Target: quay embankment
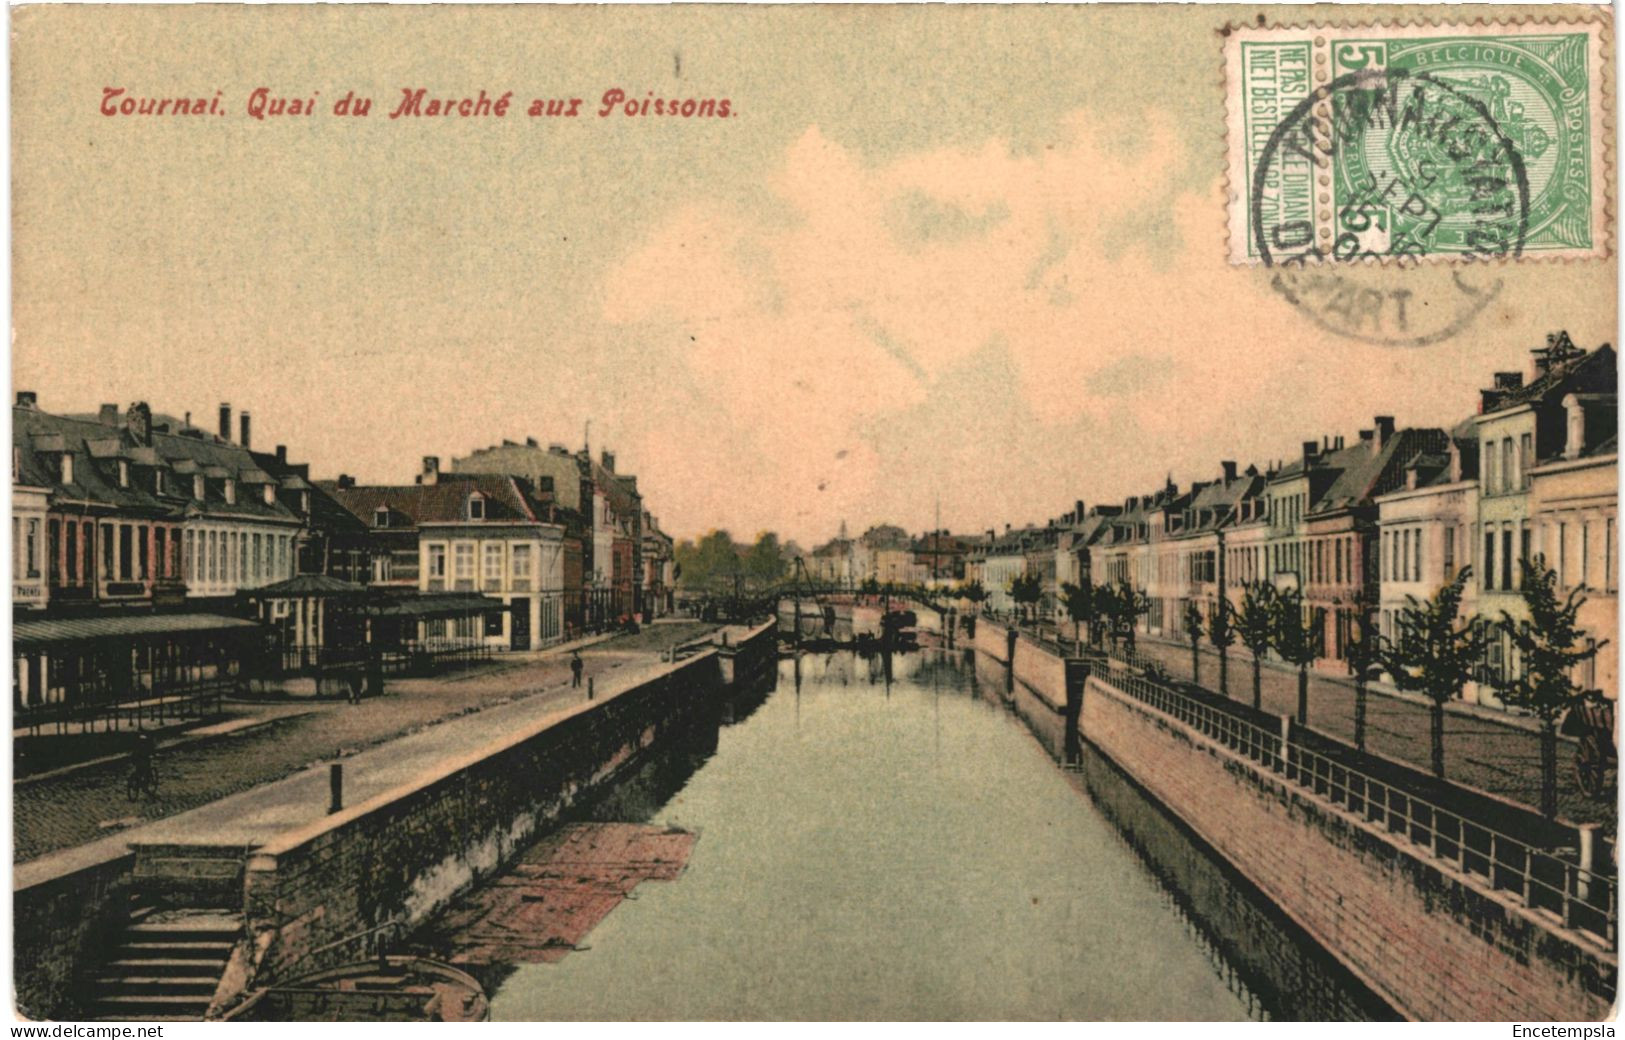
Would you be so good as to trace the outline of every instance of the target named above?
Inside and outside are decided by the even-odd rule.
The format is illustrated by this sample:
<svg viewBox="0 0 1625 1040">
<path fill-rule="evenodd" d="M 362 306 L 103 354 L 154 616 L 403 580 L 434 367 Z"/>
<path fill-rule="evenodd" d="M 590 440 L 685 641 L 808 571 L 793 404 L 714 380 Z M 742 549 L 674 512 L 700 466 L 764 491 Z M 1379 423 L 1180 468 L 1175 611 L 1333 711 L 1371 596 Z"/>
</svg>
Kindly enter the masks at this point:
<svg viewBox="0 0 1625 1040">
<path fill-rule="evenodd" d="M 1164 686 L 1096 657 L 1091 673 L 1022 633 L 979 618 L 974 640 L 978 674 L 1004 672 L 1008 700 L 1053 754 L 1074 715 L 1076 734 L 1151 797 L 1376 995 L 1407 1017 L 1423 1020 L 1597 1020 L 1610 1014 L 1618 972 L 1616 900 L 1610 850 L 1591 827 L 1546 821 L 1528 809 L 1356 750 L 1286 719 L 1193 688 Z"/>
<path fill-rule="evenodd" d="M 661 739 L 717 711 L 733 683 L 747 684 L 776 661 L 771 625 L 722 628 L 714 644 L 688 648 L 673 660 L 603 676 L 591 694 L 564 708 L 540 698 L 487 708 L 343 759 L 339 781 L 327 764 L 91 845 L 70 849 L 18 866 L 13 887 L 18 1010 L 33 1018 L 80 1016 L 94 1009 L 97 976 L 131 924 L 131 907 L 212 912 L 234 922 L 235 939 L 208 1007 L 212 1017 L 266 985 L 367 956 L 450 903 L 460 893 L 501 868 L 578 799 L 612 781 Z"/>
</svg>

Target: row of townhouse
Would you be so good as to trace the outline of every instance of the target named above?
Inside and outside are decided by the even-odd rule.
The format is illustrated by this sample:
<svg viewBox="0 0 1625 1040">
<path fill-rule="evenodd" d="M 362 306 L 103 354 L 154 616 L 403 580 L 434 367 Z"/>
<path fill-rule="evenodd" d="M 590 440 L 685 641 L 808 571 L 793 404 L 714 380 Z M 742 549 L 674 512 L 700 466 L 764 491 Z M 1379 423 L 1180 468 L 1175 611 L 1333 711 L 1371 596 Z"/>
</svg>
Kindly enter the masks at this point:
<svg viewBox="0 0 1625 1040">
<path fill-rule="evenodd" d="M 221 404 L 217 433 L 136 404 L 124 411 L 106 404 L 95 414 L 52 414 L 41 409 L 34 393 L 20 392 L 13 410 L 13 702 L 20 718 L 82 714 L 132 700 L 177 697 L 239 684 L 281 652 L 281 667 L 315 668 L 384 647 L 405 657 L 428 648 L 528 649 L 556 643 L 590 628 L 670 612 L 672 543 L 644 507 L 633 477 L 614 473 L 614 458 L 510 443 L 457 460 L 445 475 L 431 456 L 411 485 L 362 487 L 350 478 L 312 482 L 308 465 L 291 463 L 283 445 L 268 453 L 251 449 L 251 416 L 242 412 L 234 435 L 231 406 Z"/>
<path fill-rule="evenodd" d="M 1138 624 L 1148 634 L 1181 640 L 1187 604 L 1211 618 L 1221 597 L 1237 606 L 1245 584 L 1261 581 L 1301 591 L 1307 619 L 1318 623 L 1319 668 L 1344 672 L 1359 598 L 1375 605 L 1380 631 L 1390 636 L 1408 597 L 1430 597 L 1463 567 L 1473 568 L 1463 613 L 1493 621 L 1523 618 L 1519 560 L 1541 555 L 1565 594 L 1578 589 L 1586 600 L 1580 620 L 1594 640 L 1609 638 L 1617 623 L 1617 374 L 1611 345 L 1584 352 L 1560 332 L 1533 353 L 1529 372 L 1498 372 L 1472 415 L 1449 427 L 1397 428 L 1393 417 L 1379 416 L 1351 442 L 1338 435 L 1303 442 L 1298 456 L 1261 468 L 1222 462 L 1218 476 L 1181 489 L 1170 478 L 1159 491 L 1084 510 L 1082 503 L 1048 527 L 1008 531 L 979 560 L 993 610 L 1008 610 L 1008 582 L 1019 573 L 1040 573 L 1055 618 L 1063 612 L 1057 593 L 1064 582 L 1127 583 L 1147 595 L 1151 608 Z M 1597 655 L 1581 680 L 1615 697 L 1617 655 Z M 1518 665 L 1503 633 L 1486 652 L 1484 670 L 1499 674 Z M 1058 527 L 1052 566 L 1028 556 L 1025 544 Z M 1466 697 L 1499 707 L 1489 683 L 1468 687 Z"/>
<path fill-rule="evenodd" d="M 40 409 L 35 393 L 19 392 L 12 411 L 13 537 L 13 706 L 19 718 L 88 698 L 104 701 L 225 682 L 238 674 L 258 632 L 253 622 L 241 616 L 241 594 L 275 585 L 296 575 L 320 509 L 302 468 L 288 464 L 284 448 L 271 455 L 250 451 L 251 416 L 242 413 L 239 439 L 232 441 L 230 406 L 222 406 L 218 435 L 137 402 L 124 411 L 109 403 L 93 414 L 53 414 Z M 344 560 L 345 529 L 321 540 Z"/>
</svg>

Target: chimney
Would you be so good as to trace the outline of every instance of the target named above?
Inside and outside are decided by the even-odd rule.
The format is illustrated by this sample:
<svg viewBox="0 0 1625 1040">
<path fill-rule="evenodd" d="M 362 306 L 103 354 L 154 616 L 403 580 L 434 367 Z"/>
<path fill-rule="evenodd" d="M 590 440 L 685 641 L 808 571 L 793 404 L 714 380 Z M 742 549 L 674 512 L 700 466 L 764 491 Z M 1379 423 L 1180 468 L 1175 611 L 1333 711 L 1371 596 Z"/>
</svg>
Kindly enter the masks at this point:
<svg viewBox="0 0 1625 1040">
<path fill-rule="evenodd" d="M 18 391 L 16 397 L 17 406 L 28 409 L 33 409 L 37 407 L 37 396 L 35 392 L 31 391 Z"/>
<path fill-rule="evenodd" d="M 1451 439 L 1448 449 L 1448 456 L 1449 482 L 1454 483 L 1463 480 L 1462 454 L 1459 445 Z"/>
<path fill-rule="evenodd" d="M 1074 509 L 1076 520 L 1080 524 L 1085 517 L 1085 506 L 1083 500 L 1075 500 Z"/>
<path fill-rule="evenodd" d="M 275 455 L 276 459 L 279 464 L 285 464 L 287 460 L 287 450 L 286 445 L 275 445 Z"/>
<path fill-rule="evenodd" d="M 1391 440 L 1395 431 L 1395 422 L 1393 416 L 1375 416 L 1374 421 L 1375 432 L 1373 442 L 1373 453 L 1380 452 Z"/>
<path fill-rule="evenodd" d="M 1221 461 L 1221 467 L 1223 474 L 1223 484 L 1228 487 L 1237 477 L 1237 463 L 1233 460 Z"/>
<path fill-rule="evenodd" d="M 423 456 L 422 461 L 422 467 L 417 482 L 422 485 L 434 485 L 438 483 L 440 460 L 438 456 Z"/>
<path fill-rule="evenodd" d="M 247 449 L 251 447 L 251 423 L 250 414 L 246 409 L 240 413 L 239 422 L 241 446 Z"/>
<path fill-rule="evenodd" d="M 189 411 L 184 412 L 183 427 L 189 427 L 192 425 L 191 418 L 192 413 Z"/>
<path fill-rule="evenodd" d="M 120 414 L 117 405 L 104 403 L 100 406 L 99 415 L 99 422 L 103 425 L 116 427 L 119 423 L 119 418 Z"/>
<path fill-rule="evenodd" d="M 1566 412 L 1566 433 L 1563 452 L 1563 459 L 1577 459 L 1584 447 L 1585 423 L 1584 406 L 1577 394 L 1571 393 L 1563 398 L 1561 403 Z M 1528 460 L 1525 465 L 1531 465 L 1534 460 Z"/>
<path fill-rule="evenodd" d="M 1498 390 L 1509 391 L 1521 389 L 1523 383 L 1523 376 L 1521 372 L 1495 372 L 1494 377 L 1494 387 Z"/>
<path fill-rule="evenodd" d="M 336 485 L 338 489 L 345 490 L 354 488 L 355 484 L 355 480 L 351 475 L 342 473 L 337 477 Z"/>
<path fill-rule="evenodd" d="M 218 432 L 221 440 L 229 442 L 231 438 L 231 409 L 229 403 L 222 402 L 219 407 L 218 420 Z"/>
<path fill-rule="evenodd" d="M 525 440 L 525 445 L 531 448 L 535 448 L 539 447 L 539 441 L 534 437 L 527 437 Z"/>
<path fill-rule="evenodd" d="M 604 469 L 611 473 L 615 473 L 615 455 L 608 451 L 601 451 L 601 464 Z"/>
<path fill-rule="evenodd" d="M 1344 449 L 1345 445 L 1345 440 L 1343 435 L 1337 435 L 1334 439 L 1334 450 L 1340 451 Z"/>
<path fill-rule="evenodd" d="M 1313 465 L 1317 457 L 1317 443 L 1311 440 L 1302 442 L 1302 461 L 1305 468 L 1308 468 Z"/>
</svg>

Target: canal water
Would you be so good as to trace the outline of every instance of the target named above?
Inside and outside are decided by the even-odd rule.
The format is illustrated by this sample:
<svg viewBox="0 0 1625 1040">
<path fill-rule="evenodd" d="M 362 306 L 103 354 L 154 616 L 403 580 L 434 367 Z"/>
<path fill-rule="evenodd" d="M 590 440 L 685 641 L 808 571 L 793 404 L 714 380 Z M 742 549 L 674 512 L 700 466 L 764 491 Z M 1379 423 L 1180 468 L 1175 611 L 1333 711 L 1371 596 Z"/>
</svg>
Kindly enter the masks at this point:
<svg viewBox="0 0 1625 1040">
<path fill-rule="evenodd" d="M 964 1019 L 1199 1020 L 1388 1018 L 1391 1013 L 1112 766 L 1085 747 L 1082 769 L 1063 771 L 1025 727 L 1003 683 L 981 679 L 961 654 L 926 650 L 885 659 L 841 652 L 780 661 L 777 681 L 725 709 L 715 724 L 656 749 L 625 779 L 574 818 L 679 827 L 698 834 L 686 871 L 674 881 L 644 881 L 591 932 L 580 949 L 553 963 L 506 965 L 484 970 L 494 1019 Z"/>
</svg>

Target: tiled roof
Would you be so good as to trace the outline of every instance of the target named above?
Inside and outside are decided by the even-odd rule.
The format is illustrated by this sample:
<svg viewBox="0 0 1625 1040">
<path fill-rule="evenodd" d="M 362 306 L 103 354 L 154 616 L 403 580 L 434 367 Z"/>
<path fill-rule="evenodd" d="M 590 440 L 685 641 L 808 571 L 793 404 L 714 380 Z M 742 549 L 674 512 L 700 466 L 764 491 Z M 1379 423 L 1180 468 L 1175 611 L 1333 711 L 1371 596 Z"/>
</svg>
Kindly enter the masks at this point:
<svg viewBox="0 0 1625 1040">
<path fill-rule="evenodd" d="M 442 474 L 434 484 L 386 485 L 361 485 L 345 488 L 326 482 L 321 485 L 337 502 L 368 526 L 373 526 L 376 512 L 387 508 L 391 514 L 391 527 L 468 522 L 467 507 L 470 496 L 477 493 L 485 499 L 485 522 L 543 522 L 534 503 L 515 478 L 497 475 L 477 474 Z M 408 525 L 398 524 L 398 516 L 410 520 Z"/>
<path fill-rule="evenodd" d="M 1311 471 L 1312 483 L 1317 474 L 1332 476 L 1324 489 L 1314 496 L 1307 516 L 1368 504 L 1372 497 L 1395 490 L 1404 483 L 1404 463 L 1422 452 L 1442 452 L 1448 447 L 1449 437 L 1445 430 L 1434 428 L 1408 428 L 1396 431 L 1388 437 L 1380 450 L 1374 450 L 1372 442 L 1362 441 L 1324 456 Z"/>
<path fill-rule="evenodd" d="M 1590 391 L 1617 392 L 1616 358 L 1613 348 L 1606 343 L 1594 350 L 1555 365 L 1531 382 L 1517 389 L 1502 391 L 1493 407 L 1485 410 L 1484 414 L 1490 414 L 1520 405 L 1537 402 L 1555 402 L 1568 393 Z M 1561 339 L 1571 347 L 1564 332 Z"/>
</svg>

